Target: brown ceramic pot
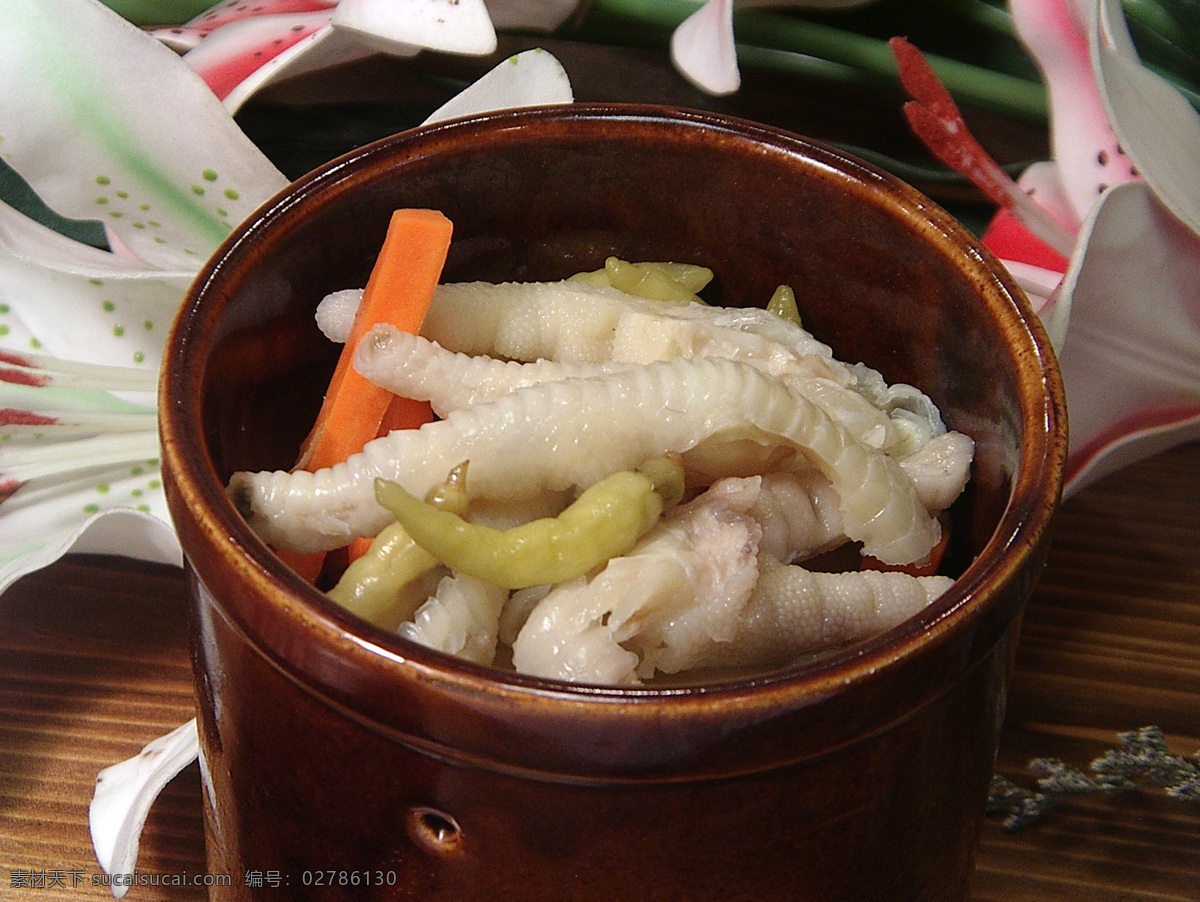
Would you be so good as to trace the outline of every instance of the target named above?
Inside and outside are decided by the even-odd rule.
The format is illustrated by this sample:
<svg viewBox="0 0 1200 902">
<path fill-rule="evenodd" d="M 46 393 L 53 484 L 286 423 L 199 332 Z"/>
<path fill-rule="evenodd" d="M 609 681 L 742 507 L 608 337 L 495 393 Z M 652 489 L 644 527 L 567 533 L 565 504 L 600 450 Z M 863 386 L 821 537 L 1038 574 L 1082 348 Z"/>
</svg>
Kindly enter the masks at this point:
<svg viewBox="0 0 1200 902">
<path fill-rule="evenodd" d="M 160 391 L 168 498 L 186 554 L 195 618 L 194 652 L 211 870 L 234 878 L 213 899 L 624 900 L 957 900 L 965 897 L 1004 707 L 1005 687 L 1022 605 L 1040 568 L 1062 475 L 1065 424 L 1062 390 L 1045 335 L 1021 294 L 960 225 L 913 189 L 828 148 L 760 126 L 699 113 L 627 106 L 573 106 L 498 115 L 406 133 L 350 155 L 299 181 L 229 239 L 199 276 L 173 329 Z M 722 304 L 762 303 L 781 282 L 796 288 L 807 326 L 846 360 L 865 360 L 891 380 L 915 383 L 934 397 L 949 424 L 978 441 L 973 481 L 953 512 L 955 586 L 921 615 L 878 638 L 777 671 L 700 687 L 624 690 L 572 686 L 475 667 L 406 642 L 349 616 L 281 564 L 240 519 L 222 489 L 232 470 L 289 467 L 315 413 L 337 349 L 317 333 L 311 313 L 326 292 L 364 284 L 393 207 L 438 207 L 456 224 L 445 279 L 550 279 L 601 266 L 606 256 L 697 261 L 713 268 Z"/>
</svg>

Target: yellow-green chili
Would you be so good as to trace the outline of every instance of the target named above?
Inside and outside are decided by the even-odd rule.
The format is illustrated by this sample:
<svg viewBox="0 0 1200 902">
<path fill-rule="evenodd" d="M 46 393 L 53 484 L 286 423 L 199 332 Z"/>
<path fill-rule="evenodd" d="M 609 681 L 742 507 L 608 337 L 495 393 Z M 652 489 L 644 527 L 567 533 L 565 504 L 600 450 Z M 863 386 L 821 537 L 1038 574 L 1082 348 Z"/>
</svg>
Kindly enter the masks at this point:
<svg viewBox="0 0 1200 902">
<path fill-rule="evenodd" d="M 606 260 L 605 272 L 613 287 L 632 295 L 653 300 L 682 303 L 699 303 L 700 299 L 695 292 L 664 265 L 645 263 L 630 263 L 611 256 Z"/>
<path fill-rule="evenodd" d="M 652 300 L 682 303 L 704 303 L 697 293 L 713 279 L 713 270 L 697 265 L 666 262 L 649 262 L 635 263 L 622 260 L 614 256 L 607 259 L 603 269 L 592 272 L 580 273 L 570 278 L 598 286 L 610 286 L 632 295 Z"/>
<path fill-rule="evenodd" d="M 335 586 L 327 592 L 328 596 L 352 612 L 377 625 L 386 625 L 387 621 L 406 618 L 409 612 L 397 612 L 397 606 L 402 602 L 405 586 L 436 566 L 439 560 L 414 541 L 400 523 L 396 522 L 386 527 L 373 540 L 367 552 L 350 563 Z M 426 497 L 426 504 L 464 517 L 468 509 L 465 485 L 468 462 L 464 461 L 452 470 L 444 483 L 432 487 Z"/>
<path fill-rule="evenodd" d="M 503 531 L 468 522 L 452 512 L 441 510 L 410 495 L 400 484 L 382 479 L 375 481 L 377 501 L 390 510 L 415 541 L 451 569 L 509 589 L 562 582 L 585 574 L 615 556 L 628 552 L 638 540 L 683 493 L 683 469 L 678 459 L 656 458 L 634 472 L 626 471 L 615 473 L 585 490 L 575 502 L 555 518 L 542 518 Z"/>
<path fill-rule="evenodd" d="M 798 325 L 801 325 L 801 317 L 793 289 L 787 285 L 780 285 L 774 293 L 767 306 L 767 310 Z"/>
<path fill-rule="evenodd" d="M 373 540 L 367 552 L 350 563 L 335 586 L 328 591 L 328 596 L 352 612 L 377 625 L 386 625 L 385 621 L 404 618 L 404 612 L 397 616 L 396 609 L 403 599 L 403 591 L 410 582 L 437 566 L 439 560 L 415 542 L 398 522 L 385 527 Z"/>
</svg>

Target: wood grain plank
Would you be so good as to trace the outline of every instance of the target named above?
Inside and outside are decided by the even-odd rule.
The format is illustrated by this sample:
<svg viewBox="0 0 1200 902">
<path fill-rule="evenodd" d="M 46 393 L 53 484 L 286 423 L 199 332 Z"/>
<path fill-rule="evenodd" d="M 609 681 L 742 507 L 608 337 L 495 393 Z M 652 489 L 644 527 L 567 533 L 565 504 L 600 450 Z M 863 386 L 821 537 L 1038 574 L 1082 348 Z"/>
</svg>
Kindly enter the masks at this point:
<svg viewBox="0 0 1200 902">
<path fill-rule="evenodd" d="M 87 827 L 87 811 L 98 770 L 136 753 L 145 743 L 193 715 L 185 600 L 179 571 L 111 558 L 74 556 L 24 580 L 3 596 L 0 614 L 0 898 L 49 900 L 112 899 L 94 857 Z M 170 785 L 148 820 L 138 867 L 148 875 L 204 874 L 198 770 L 193 766 Z M 138 902 L 189 902 L 207 897 L 202 887 L 135 887 L 126 898 Z M 42 883 L 36 888 L 19 885 L 26 881 Z"/>
<path fill-rule="evenodd" d="M 1082 769 L 1117 742 L 1117 733 L 1151 725 L 1163 727 L 1169 747 L 1179 755 L 1200 750 L 1200 475 L 1200 445 L 1189 445 L 1151 459 L 1093 485 L 1062 506 L 1047 567 L 1025 612 L 997 771 L 1020 785 L 1037 788 L 1027 766 L 1034 757 L 1056 757 Z M 995 820 L 985 824 L 973 887 L 975 902 L 1101 902 L 1200 899 L 1200 805 L 1172 800 L 1159 790 L 1140 790 L 1113 797 L 1084 796 L 1059 805 L 1039 824 L 1015 834 L 1006 833 Z"/>
</svg>

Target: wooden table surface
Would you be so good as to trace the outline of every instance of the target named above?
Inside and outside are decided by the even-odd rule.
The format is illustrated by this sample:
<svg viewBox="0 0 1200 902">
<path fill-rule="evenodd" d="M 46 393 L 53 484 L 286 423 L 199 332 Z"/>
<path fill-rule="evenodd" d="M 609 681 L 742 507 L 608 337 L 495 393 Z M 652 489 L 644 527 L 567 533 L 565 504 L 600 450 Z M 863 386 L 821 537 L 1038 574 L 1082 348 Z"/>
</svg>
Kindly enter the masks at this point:
<svg viewBox="0 0 1200 902">
<path fill-rule="evenodd" d="M 86 816 L 95 774 L 192 716 L 185 599 L 179 571 L 113 558 L 74 556 L 21 581 L 0 599 L 0 900 L 73 900 L 107 898 L 90 845 Z M 1116 733 L 1157 724 L 1176 754 L 1192 755 L 1200 745 L 1200 443 L 1162 454 L 1084 490 L 1063 506 L 1047 568 L 1025 615 L 997 771 L 1026 788 L 1036 784 L 1026 768 L 1030 758 L 1050 755 L 1082 768 L 1116 742 Z M 996 818 L 985 822 L 974 884 L 975 902 L 1122 902 L 1200 899 L 1200 803 L 1172 800 L 1158 790 L 1141 789 L 1129 794 L 1064 801 L 1037 825 L 1009 834 Z M 170 784 L 154 809 L 144 835 L 138 867 L 146 874 L 205 874 L 198 767 L 192 765 Z M 205 898 L 199 887 L 131 889 L 129 902 L 172 902 Z M 30 873 L 63 885 L 24 889 L 19 885 Z"/>
</svg>

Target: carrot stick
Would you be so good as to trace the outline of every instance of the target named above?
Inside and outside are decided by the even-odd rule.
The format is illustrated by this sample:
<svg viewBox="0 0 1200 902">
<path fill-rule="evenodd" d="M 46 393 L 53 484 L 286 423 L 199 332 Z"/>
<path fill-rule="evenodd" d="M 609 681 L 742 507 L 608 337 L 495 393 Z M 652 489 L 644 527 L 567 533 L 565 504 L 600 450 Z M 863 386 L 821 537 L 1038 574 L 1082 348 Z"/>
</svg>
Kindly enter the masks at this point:
<svg viewBox="0 0 1200 902">
<path fill-rule="evenodd" d="M 383 416 L 376 437 L 381 437 L 394 430 L 401 429 L 418 428 L 422 425 L 433 420 L 434 416 L 431 405 L 426 401 L 420 401 L 400 396 L 393 396 L 389 405 Z M 350 563 L 368 551 L 372 542 L 372 537 L 359 537 L 350 542 L 345 549 Z"/>
<path fill-rule="evenodd" d="M 394 430 L 401 429 L 418 428 L 434 419 L 433 411 L 429 402 L 412 399 L 399 396 L 393 396 L 382 418 L 375 437 L 380 437 Z"/>
<path fill-rule="evenodd" d="M 860 569 L 864 570 L 897 571 L 903 572 L 913 576 L 927 576 L 937 574 L 948 545 L 950 533 L 950 523 L 948 517 L 939 517 L 941 528 L 939 540 L 931 550 L 927 561 L 904 565 L 889 565 L 871 556 L 863 556 Z"/>
<path fill-rule="evenodd" d="M 449 246 L 452 229 L 450 221 L 438 211 L 421 209 L 402 209 L 394 212 L 382 247 L 312 431 L 303 446 L 297 467 L 314 471 L 344 460 L 377 436 L 382 421 L 394 396 L 388 391 L 373 384 L 354 369 L 353 360 L 358 342 L 374 323 L 389 323 L 412 334 L 419 332 L 439 280 Z"/>
<path fill-rule="evenodd" d="M 383 322 L 414 334 L 419 333 L 441 275 L 452 235 L 452 223 L 438 211 L 423 209 L 401 209 L 394 211 L 383 244 L 364 291 L 362 299 L 313 428 L 301 448 L 297 469 L 316 470 L 336 463 L 361 450 L 367 442 L 394 429 L 415 428 L 434 419 L 429 403 L 399 397 L 369 381 L 354 369 L 353 360 L 358 343 L 373 325 Z M 282 554 L 281 559 L 312 584 L 321 575 L 325 554 Z M 370 539 L 352 541 L 348 549 L 351 561 L 369 547 Z"/>
<path fill-rule="evenodd" d="M 281 549 L 274 549 L 275 554 L 291 569 L 301 576 L 308 583 L 315 584 L 320 576 L 324 565 L 325 557 L 325 552 L 305 553 L 294 552 Z"/>
<path fill-rule="evenodd" d="M 350 542 L 346 549 L 349 563 L 355 561 L 364 554 L 368 552 L 373 541 L 371 537 L 358 537 Z"/>
<path fill-rule="evenodd" d="M 401 396 L 393 396 L 379 426 L 377 437 L 381 437 L 393 430 L 415 428 L 433 420 L 434 415 L 429 402 L 406 398 Z M 372 542 L 372 537 L 357 537 L 346 546 L 348 561 L 352 562 L 367 552 Z"/>
</svg>

